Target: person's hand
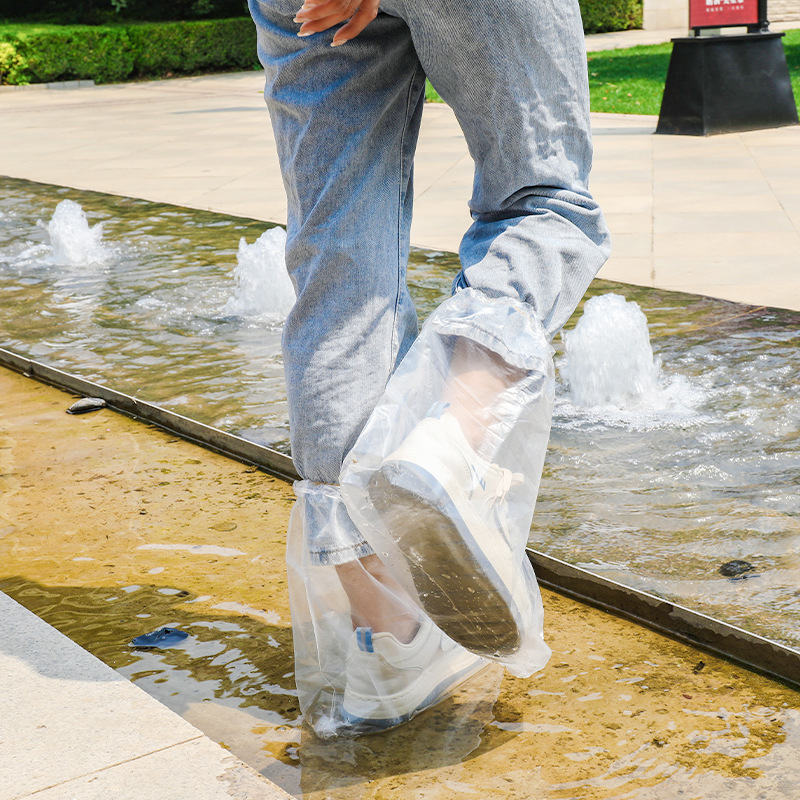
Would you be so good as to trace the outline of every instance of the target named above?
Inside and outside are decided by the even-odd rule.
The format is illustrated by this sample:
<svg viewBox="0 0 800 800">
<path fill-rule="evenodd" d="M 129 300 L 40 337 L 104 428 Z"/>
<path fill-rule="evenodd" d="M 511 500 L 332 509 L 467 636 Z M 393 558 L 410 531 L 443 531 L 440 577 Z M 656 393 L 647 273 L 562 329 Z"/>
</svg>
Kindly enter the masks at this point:
<svg viewBox="0 0 800 800">
<path fill-rule="evenodd" d="M 377 16 L 380 0 L 304 0 L 304 4 L 295 17 L 294 22 L 302 23 L 298 36 L 308 36 L 326 30 L 344 21 L 350 20 L 336 32 L 330 46 L 339 46 L 360 34 L 369 23 Z"/>
</svg>

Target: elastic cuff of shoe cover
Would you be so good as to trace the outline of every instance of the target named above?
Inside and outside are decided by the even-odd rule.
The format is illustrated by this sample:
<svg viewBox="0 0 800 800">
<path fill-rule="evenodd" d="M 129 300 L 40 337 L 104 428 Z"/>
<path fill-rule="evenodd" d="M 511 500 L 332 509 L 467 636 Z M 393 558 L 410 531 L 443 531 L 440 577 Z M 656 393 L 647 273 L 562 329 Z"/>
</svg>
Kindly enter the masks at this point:
<svg viewBox="0 0 800 800">
<path fill-rule="evenodd" d="M 459 291 L 445 301 L 428 321 L 439 334 L 467 338 L 498 354 L 507 363 L 523 370 L 545 373 L 554 352 L 532 307 L 516 299 L 505 297 L 488 297 L 476 289 L 466 288 Z"/>
<path fill-rule="evenodd" d="M 343 503 L 338 485 L 316 483 L 305 480 L 294 483 L 296 497 L 303 500 L 304 516 L 303 523 L 307 539 L 311 564 L 315 566 L 335 566 L 373 554 L 373 550 L 366 541 L 350 518 Z"/>
</svg>

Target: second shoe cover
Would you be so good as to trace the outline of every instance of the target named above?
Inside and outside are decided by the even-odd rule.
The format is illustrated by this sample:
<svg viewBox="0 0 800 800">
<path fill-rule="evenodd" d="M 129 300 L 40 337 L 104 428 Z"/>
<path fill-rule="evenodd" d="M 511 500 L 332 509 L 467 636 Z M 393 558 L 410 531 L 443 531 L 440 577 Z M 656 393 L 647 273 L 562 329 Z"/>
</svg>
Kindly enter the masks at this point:
<svg viewBox="0 0 800 800">
<path fill-rule="evenodd" d="M 368 542 L 396 578 L 447 635 L 474 653 L 500 661 L 516 675 L 528 676 L 546 664 L 550 651 L 543 641 L 541 596 L 525 551 L 549 435 L 554 393 L 553 352 L 531 307 L 509 298 L 488 298 L 473 289 L 459 291 L 435 311 L 388 384 L 385 393 L 343 466 L 340 488 L 349 513 Z"/>
<path fill-rule="evenodd" d="M 436 628 L 402 588 L 388 576 L 376 555 L 363 543 L 349 523 L 336 486 L 301 481 L 294 484 L 297 501 L 291 515 L 287 545 L 287 561 L 298 698 L 304 719 L 321 738 L 350 737 L 384 730 L 405 721 L 442 700 L 486 662 L 452 641 Z"/>
</svg>

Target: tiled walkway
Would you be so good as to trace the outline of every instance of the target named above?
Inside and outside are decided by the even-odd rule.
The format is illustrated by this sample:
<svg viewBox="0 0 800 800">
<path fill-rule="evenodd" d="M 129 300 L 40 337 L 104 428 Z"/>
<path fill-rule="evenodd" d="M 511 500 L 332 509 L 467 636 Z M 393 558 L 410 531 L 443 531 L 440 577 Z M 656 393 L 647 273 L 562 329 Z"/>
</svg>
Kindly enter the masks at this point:
<svg viewBox="0 0 800 800">
<path fill-rule="evenodd" d="M 770 0 L 768 7 L 768 18 L 777 22 L 800 22 L 800 0 Z"/>
<path fill-rule="evenodd" d="M 592 115 L 596 150 L 592 189 L 607 214 L 614 241 L 613 256 L 600 275 L 613 280 L 699 293 L 736 301 L 800 309 L 800 282 L 794 278 L 800 257 L 800 126 L 710 137 L 655 136 L 655 116 Z M 261 95 L 262 77 L 255 72 L 57 91 L 38 88 L 0 90 L 0 174 L 171 203 L 284 223 L 286 206 L 271 129 Z M 472 183 L 472 164 L 454 114 L 444 105 L 426 107 L 415 169 L 415 216 L 411 241 L 416 245 L 454 252 L 470 220 L 467 205 Z M 625 42 L 635 43 L 653 34 L 629 31 Z M 589 38 L 605 46 L 620 33 Z"/>
</svg>

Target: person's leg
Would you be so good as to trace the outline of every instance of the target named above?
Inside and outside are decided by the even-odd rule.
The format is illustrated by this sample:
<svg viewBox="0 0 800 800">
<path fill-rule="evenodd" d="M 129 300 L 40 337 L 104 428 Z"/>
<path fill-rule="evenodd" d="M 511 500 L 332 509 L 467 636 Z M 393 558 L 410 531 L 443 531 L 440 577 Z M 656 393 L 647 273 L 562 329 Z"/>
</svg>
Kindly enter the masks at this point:
<svg viewBox="0 0 800 800">
<path fill-rule="evenodd" d="M 467 440 L 473 449 L 478 449 L 483 441 L 487 430 L 498 421 L 493 410 L 500 395 L 524 377 L 524 371 L 507 363 L 496 353 L 481 345 L 464 338 L 455 341 L 450 362 L 450 379 L 446 385 L 443 397 L 447 410 L 458 422 Z"/>
<path fill-rule="evenodd" d="M 381 394 L 390 374 L 416 335 L 416 315 L 405 284 L 412 195 L 412 168 L 425 82 L 405 22 L 382 13 L 361 36 L 343 48 L 330 49 L 333 31 L 306 38 L 297 38 L 298 25 L 292 21 L 301 0 L 252 1 L 251 11 L 258 28 L 259 55 L 266 71 L 266 98 L 273 126 L 288 200 L 286 265 L 297 290 L 297 300 L 284 326 L 283 344 L 293 460 L 305 480 L 335 485 L 342 462 Z M 327 513 L 340 524 L 321 541 L 310 541 L 318 561 L 335 564 L 362 624 L 372 619 L 377 629 L 395 630 L 404 637 L 415 623 L 403 609 L 395 616 L 368 600 L 371 579 L 380 585 L 386 579 L 377 558 L 363 558 L 371 551 L 332 494 L 323 492 L 319 501 L 332 503 Z"/>
<path fill-rule="evenodd" d="M 465 0 L 455 5 L 439 0 L 404 2 L 400 13 L 408 23 L 416 50 L 429 78 L 456 115 L 475 163 L 474 190 L 470 205 L 474 223 L 463 238 L 460 253 L 462 269 L 454 282 L 454 289 L 471 287 L 485 297 L 518 299 L 533 310 L 548 340 L 564 325 L 610 252 L 610 238 L 602 214 L 587 188 L 592 158 L 586 54 L 578 0 Z M 498 353 L 494 331 L 481 327 L 455 346 L 449 365 L 450 376 L 443 396 L 472 446 L 479 450 L 486 431 L 501 426 L 507 390 L 519 384 L 522 373 Z"/>
<path fill-rule="evenodd" d="M 408 643 L 413 639 L 420 627 L 420 616 L 419 609 L 408 594 L 389 571 L 377 555 L 372 554 L 356 561 L 351 560 L 337 566 L 336 571 L 350 602 L 352 625 L 354 630 L 360 627 L 371 628 L 375 633 L 384 632 L 390 633 L 403 643 Z"/>
<path fill-rule="evenodd" d="M 258 27 L 259 55 L 267 73 L 265 95 L 271 118 L 288 201 L 286 264 L 298 295 L 284 328 L 283 349 L 289 406 L 292 456 L 302 478 L 323 483 L 336 483 L 343 457 L 350 449 L 391 374 L 416 335 L 416 315 L 405 284 L 412 194 L 412 166 L 423 99 L 424 77 L 404 22 L 383 13 L 347 47 L 330 48 L 333 30 L 303 39 L 296 36 L 299 25 L 291 21 L 301 0 L 251 0 L 251 10 Z"/>
<path fill-rule="evenodd" d="M 471 650 L 496 658 L 527 674 L 546 662 L 547 649 L 541 641 L 541 607 L 535 582 L 524 552 L 548 438 L 553 390 L 552 352 L 548 342 L 568 318 L 610 251 L 608 233 L 600 212 L 587 189 L 591 156 L 586 65 L 578 0 L 464 0 L 456 5 L 439 0 L 404 1 L 399 12 L 407 22 L 423 67 L 446 102 L 452 107 L 465 134 L 476 168 L 471 208 L 474 222 L 460 247 L 462 269 L 453 286 L 461 290 L 434 313 L 390 383 L 373 419 L 351 454 L 342 476 L 348 506 L 397 570 L 409 570 L 422 606 L 445 632 Z M 393 428 L 385 421 L 394 408 L 404 408 L 404 419 Z"/>
<path fill-rule="evenodd" d="M 472 287 L 490 297 L 506 296 L 519 299 L 533 307 L 549 339 L 553 337 L 573 312 L 589 284 L 608 256 L 611 242 L 601 212 L 587 189 L 592 159 L 588 86 L 584 39 L 577 0 L 469 0 L 458 7 L 463 11 L 442 19 L 442 0 L 435 0 L 408 12 L 415 45 L 428 75 L 445 100 L 454 108 L 476 164 L 474 190 L 470 205 L 474 221 L 460 248 L 462 269 L 455 286 Z M 506 367 L 458 363 L 454 358 L 451 388 L 453 414 L 460 417 L 471 442 L 478 444 L 483 431 L 497 423 L 496 416 L 488 410 L 504 388 L 515 384 Z"/>
<path fill-rule="evenodd" d="M 474 223 L 464 238 L 460 252 L 463 269 L 457 284 L 472 287 L 491 297 L 514 297 L 532 306 L 551 339 L 571 315 L 597 271 L 608 257 L 611 242 L 601 212 L 587 189 L 592 155 L 589 116 L 588 75 L 578 0 L 466 0 L 455 5 L 437 0 L 405 4 L 403 12 L 424 69 L 443 99 L 452 107 L 463 130 L 476 165 L 474 190 L 470 205 Z"/>
<path fill-rule="evenodd" d="M 383 13 L 348 47 L 330 48 L 333 31 L 304 39 L 296 36 L 299 25 L 292 22 L 301 0 L 251 0 L 251 11 L 258 28 L 259 54 L 267 74 L 266 97 L 274 129 L 288 200 L 287 263 L 298 297 L 284 327 L 283 347 L 294 461 L 304 480 L 295 485 L 297 500 L 290 526 L 287 555 L 299 701 L 306 717 L 322 736 L 392 726 L 432 703 L 482 663 L 436 630 L 349 519 L 336 484 L 342 461 L 383 392 L 388 378 L 416 336 L 416 315 L 405 284 L 412 195 L 412 163 L 424 94 L 424 77 L 404 22 Z"/>
</svg>

